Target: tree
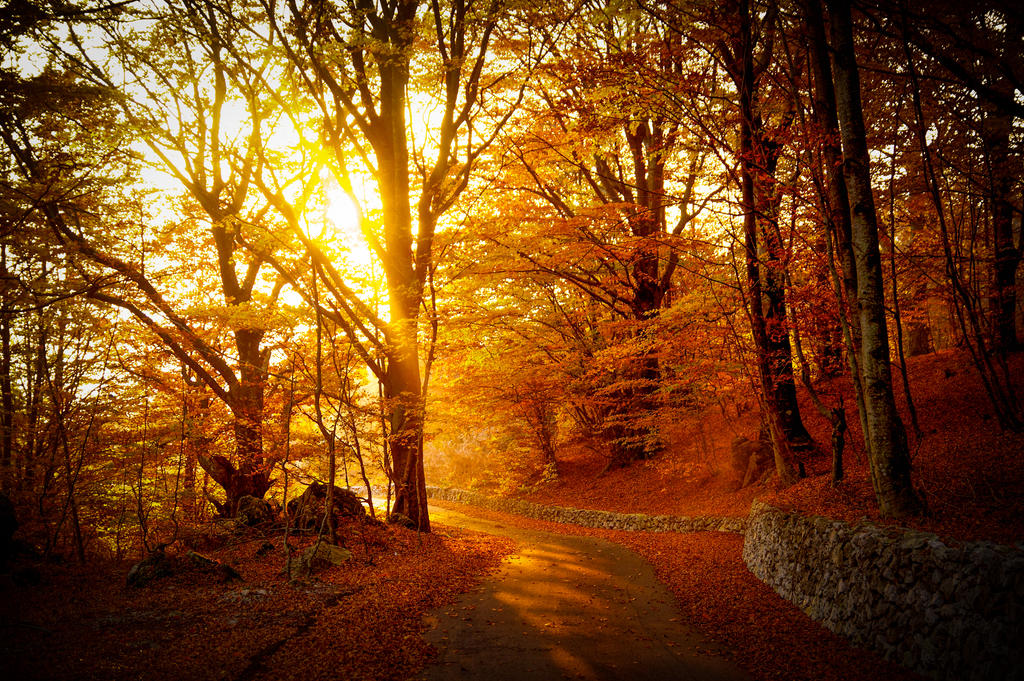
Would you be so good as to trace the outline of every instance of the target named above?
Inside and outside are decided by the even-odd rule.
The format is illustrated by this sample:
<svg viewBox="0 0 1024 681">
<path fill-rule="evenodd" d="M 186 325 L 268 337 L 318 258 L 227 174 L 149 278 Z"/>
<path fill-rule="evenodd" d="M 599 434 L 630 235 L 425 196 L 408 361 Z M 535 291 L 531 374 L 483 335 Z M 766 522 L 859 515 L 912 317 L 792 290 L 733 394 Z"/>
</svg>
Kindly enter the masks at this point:
<svg viewBox="0 0 1024 681">
<path fill-rule="evenodd" d="M 380 381 L 390 409 L 389 440 L 396 492 L 394 511 L 410 518 L 419 530 L 429 530 L 422 452 L 425 386 L 430 374 L 421 372 L 420 320 L 435 263 L 434 241 L 439 221 L 468 186 L 475 163 L 520 101 L 522 88 L 505 89 L 511 73 L 488 74 L 484 66 L 506 11 L 508 25 L 522 12 L 498 0 L 423 4 L 415 0 L 380 3 L 358 0 L 333 9 L 318 2 L 289 1 L 285 6 L 263 5 L 273 24 L 274 40 L 282 44 L 297 72 L 295 85 L 317 109 L 324 143 L 334 158 L 334 169 L 342 185 L 352 187 L 348 167 L 356 162 L 371 174 L 381 201 L 379 233 L 367 219 L 363 231 L 382 266 L 389 296 L 386 321 L 363 301 L 313 241 L 305 241 L 324 280 L 331 320 L 341 326 L 365 363 Z M 411 87 L 422 82 L 441 83 L 443 90 L 435 103 L 441 113 L 423 148 L 417 147 L 408 111 L 421 104 L 410 97 Z M 538 46 L 526 39 L 522 53 L 509 56 L 506 65 L 513 72 L 521 61 L 529 62 Z M 296 228 L 299 215 L 278 195 L 278 208 Z M 484 115 L 495 109 L 494 119 L 485 123 Z"/>
<path fill-rule="evenodd" d="M 811 440 L 803 425 L 797 402 L 786 303 L 786 248 L 781 236 L 779 217 L 781 190 L 776 175 L 782 150 L 781 137 L 794 118 L 791 111 L 782 111 L 770 125 L 760 93 L 767 70 L 773 61 L 779 6 L 772 1 L 758 17 L 747 0 L 741 0 L 736 8 L 738 29 L 731 43 L 724 38 L 718 41 L 718 51 L 737 92 L 739 115 L 739 174 L 750 323 L 757 355 L 758 376 L 763 396 L 763 409 L 776 454 L 776 469 L 781 479 L 793 482 L 795 473 L 792 468 L 790 444 L 807 444 Z"/>
<path fill-rule="evenodd" d="M 1011 99 L 1021 66 L 1014 58 L 1022 41 L 1019 16 L 1006 9 L 957 8 L 941 21 L 927 19 L 927 29 L 911 28 L 912 17 L 908 8 L 900 8 L 894 40 L 901 48 L 914 119 L 906 125 L 912 131 L 924 186 L 918 189 L 933 207 L 957 330 L 981 377 L 1001 427 L 1015 431 L 1024 427 L 1020 404 L 1007 366 L 1006 353 L 1017 348 L 1016 323 L 1017 310 L 1016 275 L 1024 242 L 1016 238 L 1013 215 L 1019 211 L 1019 180 L 1022 156 L 1014 126 L 1021 112 Z M 990 268 L 979 263 L 982 237 L 991 245 Z"/>
<path fill-rule="evenodd" d="M 269 487 L 272 462 L 265 459 L 262 433 L 264 402 L 270 351 L 263 343 L 280 288 L 265 278 L 265 258 L 241 247 L 247 232 L 265 228 L 268 209 L 255 202 L 254 177 L 269 170 L 265 138 L 287 115 L 267 93 L 264 80 L 252 76 L 252 67 L 270 71 L 267 58 L 243 48 L 239 36 L 214 5 L 171 0 L 152 8 L 111 7 L 84 27 L 76 25 L 74 15 L 67 25 L 69 43 L 43 33 L 52 51 L 81 77 L 108 92 L 118 91 L 124 123 L 136 131 L 161 169 L 179 182 L 191 202 L 192 219 L 205 221 L 212 239 L 214 267 L 224 303 L 223 316 L 233 343 L 233 361 L 205 335 L 196 316 L 181 312 L 188 304 L 176 299 L 180 291 L 165 287 L 146 268 L 145 252 L 119 253 L 103 245 L 97 235 L 106 225 L 87 231 L 59 219 L 52 226 L 58 238 L 91 265 L 80 270 L 94 284 L 91 299 L 126 310 L 144 324 L 188 370 L 230 408 L 234 420 L 235 460 L 201 454 L 198 460 L 227 493 L 225 502 L 214 501 L 221 513 L 232 516 L 242 495 L 263 496 Z M 86 48 L 79 32 L 89 35 L 96 31 L 106 39 L 106 53 Z M 126 285 L 118 290 L 103 284 L 113 272 Z M 236 121 L 235 107 L 242 107 L 247 117 Z M 123 72 L 132 75 L 128 84 L 119 84 Z M 273 172 L 288 170 L 279 160 Z"/>
<path fill-rule="evenodd" d="M 991 223 L 992 239 L 991 292 L 989 298 L 992 344 L 998 351 L 1018 350 L 1019 342 L 1016 326 L 1017 302 L 1016 274 L 1021 261 L 1023 242 L 1014 236 L 1013 215 L 1017 210 L 1021 155 L 1014 133 L 1015 124 L 1024 114 L 1018 95 L 1024 68 L 1019 57 L 1024 41 L 1024 26 L 1018 9 L 1004 2 L 987 3 L 979 6 L 942 2 L 940 12 L 931 7 L 926 13 L 914 5 L 881 3 L 878 9 L 891 23 L 891 32 L 908 47 L 913 46 L 926 57 L 937 82 L 949 82 L 972 109 L 961 114 L 977 135 L 984 164 L 971 190 L 983 196 Z"/>
<path fill-rule="evenodd" d="M 115 110 L 106 94 L 55 68 L 47 67 L 32 75 L 5 69 L 0 74 L 0 144 L 5 150 L 0 163 L 0 267 L 3 277 L 0 292 L 3 344 L 3 439 L 0 485 L 33 512 L 31 519 L 42 526 L 41 543 L 48 554 L 67 542 L 79 560 L 84 560 L 91 529 L 82 522 L 91 495 L 104 426 L 122 403 L 110 393 L 112 320 L 84 302 L 90 287 L 77 273 L 73 258 L 53 236 L 52 227 L 69 222 L 88 223 L 113 213 L 116 206 L 134 207 L 134 197 L 125 189 L 124 180 L 134 169 L 132 158 L 123 148 Z"/>
<path fill-rule="evenodd" d="M 866 433 L 864 397 L 859 358 L 861 343 L 859 312 L 856 308 L 857 294 L 857 272 L 852 243 L 850 202 L 845 181 L 841 174 L 842 151 L 835 92 L 824 14 L 820 0 L 804 0 L 804 14 L 806 31 L 810 38 L 809 61 L 811 69 L 810 97 L 812 101 L 813 124 L 810 131 L 812 156 L 809 166 L 819 205 L 826 248 L 826 263 L 838 307 L 838 315 L 846 357 L 861 420 L 862 432 Z M 843 475 L 842 459 L 843 437 L 846 415 L 840 406 L 830 411 L 833 424 L 833 481 L 837 482 Z"/>
<path fill-rule="evenodd" d="M 654 423 L 666 406 L 661 359 L 653 329 L 661 312 L 680 292 L 676 279 L 686 235 L 719 189 L 713 186 L 704 192 L 696 187 L 709 157 L 694 134 L 684 128 L 674 102 L 687 96 L 688 85 L 681 84 L 681 74 L 706 68 L 708 62 L 677 33 L 631 3 L 587 2 L 557 40 L 554 58 L 541 68 L 523 108 L 529 113 L 515 121 L 504 141 L 504 155 L 515 162 L 498 167 L 493 183 L 510 197 L 506 211 L 516 210 L 517 228 L 491 233 L 492 246 L 519 257 L 521 263 L 513 268 L 525 279 L 561 279 L 560 287 L 573 288 L 588 298 L 600 317 L 601 344 L 619 354 L 619 361 L 592 385 L 590 399 L 599 418 L 595 424 L 610 445 L 615 466 L 652 456 L 666 444 Z"/>
<path fill-rule="evenodd" d="M 849 198 L 851 217 L 851 241 L 855 257 L 857 280 L 857 300 L 861 337 L 859 363 L 864 394 L 864 413 L 862 420 L 866 427 L 865 438 L 874 490 L 882 513 L 895 518 L 919 513 L 921 507 L 911 483 L 909 454 L 905 429 L 897 411 L 892 389 L 889 345 L 884 302 L 885 298 L 878 235 L 877 217 L 871 185 L 869 157 L 861 103 L 859 78 L 854 47 L 850 3 L 846 0 L 832 0 L 829 5 L 833 44 L 836 105 L 843 145 L 843 175 Z"/>
</svg>

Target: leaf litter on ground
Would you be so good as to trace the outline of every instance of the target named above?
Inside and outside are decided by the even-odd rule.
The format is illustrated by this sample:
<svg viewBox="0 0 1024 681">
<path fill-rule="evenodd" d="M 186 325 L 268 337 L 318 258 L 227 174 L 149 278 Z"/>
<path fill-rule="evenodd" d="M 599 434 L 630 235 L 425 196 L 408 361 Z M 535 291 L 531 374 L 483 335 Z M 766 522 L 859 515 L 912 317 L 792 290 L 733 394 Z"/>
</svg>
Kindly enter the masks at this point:
<svg viewBox="0 0 1024 681">
<path fill-rule="evenodd" d="M 284 558 L 281 548 L 256 556 L 257 548 L 247 543 L 206 553 L 212 558 L 233 566 L 244 578 L 243 582 L 218 583 L 199 573 L 179 573 L 138 589 L 125 586 L 126 564 L 98 564 L 84 570 L 76 566 L 45 566 L 39 585 L 6 584 L 2 587 L 0 616 L 5 638 L 0 650 L 0 668 L 7 670 L 3 677 L 25 681 L 40 679 L 176 680 L 333 679 L 384 681 L 410 678 L 436 654 L 421 636 L 424 613 L 446 604 L 477 584 L 514 550 L 510 540 L 453 528 L 425 536 L 400 528 L 387 528 L 387 549 L 372 552 L 372 563 L 353 546 L 357 558 L 303 582 L 289 582 L 283 574 Z"/>
</svg>

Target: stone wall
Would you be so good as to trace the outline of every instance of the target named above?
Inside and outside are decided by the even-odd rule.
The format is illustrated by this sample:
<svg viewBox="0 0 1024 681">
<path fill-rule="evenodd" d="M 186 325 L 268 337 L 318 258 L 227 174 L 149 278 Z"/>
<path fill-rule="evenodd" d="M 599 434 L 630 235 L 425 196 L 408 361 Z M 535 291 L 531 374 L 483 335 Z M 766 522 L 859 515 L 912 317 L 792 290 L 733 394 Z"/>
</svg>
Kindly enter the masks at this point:
<svg viewBox="0 0 1024 681">
<path fill-rule="evenodd" d="M 830 519 L 797 515 L 755 502 L 747 523 L 743 560 L 755 575 L 829 629 L 878 652 L 894 662 L 934 678 L 952 681 L 1024 680 L 1024 633 L 1020 624 L 1024 610 L 1024 549 L 982 542 L 947 545 L 933 534 L 861 524 L 854 526 Z"/>
<path fill-rule="evenodd" d="M 743 518 L 652 516 L 641 514 L 629 514 L 606 511 L 543 505 L 513 498 L 488 496 L 463 490 L 428 486 L 427 493 L 430 498 L 474 505 L 492 510 L 511 513 L 536 519 L 580 525 L 586 527 L 617 530 L 685 532 L 716 531 L 743 533 L 745 522 Z"/>
</svg>

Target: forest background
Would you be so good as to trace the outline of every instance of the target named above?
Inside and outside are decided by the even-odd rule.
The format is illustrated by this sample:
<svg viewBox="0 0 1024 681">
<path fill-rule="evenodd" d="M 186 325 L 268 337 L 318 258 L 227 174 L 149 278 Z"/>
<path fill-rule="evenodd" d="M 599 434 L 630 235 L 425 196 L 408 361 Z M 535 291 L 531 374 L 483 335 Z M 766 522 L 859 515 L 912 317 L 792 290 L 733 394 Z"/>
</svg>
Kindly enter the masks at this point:
<svg viewBox="0 0 1024 681">
<path fill-rule="evenodd" d="M 125 557 L 163 543 L 214 515 L 233 516 L 244 497 L 269 498 L 280 508 L 313 480 L 384 492 L 386 510 L 427 531 L 426 483 L 456 483 L 510 493 L 557 480 L 561 453 L 585 451 L 609 470 L 667 456 L 719 475 L 722 465 L 693 434 L 711 412 L 735 419 L 753 411 L 779 484 L 797 481 L 809 452 L 824 449 L 834 458 L 829 478 L 841 485 L 845 439 L 862 439 L 876 502 L 885 516 L 913 516 L 924 509 L 912 479 L 911 452 L 921 439 L 905 362 L 909 356 L 957 347 L 982 381 L 993 428 L 1020 431 L 1024 417 L 1007 361 L 1018 348 L 1024 16 L 1012 3 L 807 2 L 453 1 L 183 0 L 69 4 L 11 0 L 2 13 L 0 244 L 2 367 L 0 483 L 43 551 Z M 809 419 L 828 422 L 832 440 L 810 439 Z M 852 403 L 827 387 L 842 375 L 853 383 Z"/>
</svg>

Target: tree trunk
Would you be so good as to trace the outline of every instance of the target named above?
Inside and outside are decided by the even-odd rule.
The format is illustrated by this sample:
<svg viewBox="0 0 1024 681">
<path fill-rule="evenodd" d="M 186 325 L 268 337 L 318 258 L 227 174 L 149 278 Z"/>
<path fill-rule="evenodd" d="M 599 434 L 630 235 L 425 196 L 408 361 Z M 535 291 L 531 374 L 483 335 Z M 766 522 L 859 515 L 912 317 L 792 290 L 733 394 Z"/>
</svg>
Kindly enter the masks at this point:
<svg viewBox="0 0 1024 681">
<path fill-rule="evenodd" d="M 827 242 L 833 244 L 841 275 L 841 284 L 836 281 L 835 292 L 839 304 L 843 339 L 858 408 L 858 416 L 866 439 L 867 427 L 865 420 L 864 392 L 861 377 L 859 356 L 861 345 L 860 321 L 857 306 L 857 273 L 852 244 L 850 201 L 842 171 L 841 137 L 836 106 L 836 97 L 821 0 L 806 0 L 807 22 L 812 38 L 811 62 L 814 86 L 814 117 L 822 139 L 821 180 L 824 185 L 821 198 L 824 216 Z M 834 269 L 833 253 L 829 252 L 829 267 Z"/>
<path fill-rule="evenodd" d="M 649 131 L 647 121 L 642 121 L 632 133 L 629 123 L 625 132 L 632 153 L 638 212 L 629 222 L 634 236 L 639 237 L 638 253 L 634 254 L 633 278 L 636 283 L 633 305 L 634 318 L 642 325 L 658 316 L 671 280 L 671 272 L 663 273 L 659 253 L 659 237 L 666 232 L 664 198 L 665 194 L 664 161 L 661 155 L 665 134 L 658 122 L 651 124 Z M 649 348 L 647 343 L 641 341 L 643 350 L 631 363 L 630 372 L 637 375 L 626 377 L 635 387 L 629 391 L 630 412 L 644 418 L 658 410 L 658 391 L 661 380 L 661 370 L 658 356 Z M 655 427 L 649 423 L 644 425 L 626 423 L 624 434 L 629 460 L 648 459 L 658 453 L 664 444 Z M 642 327 L 634 333 L 642 334 L 646 332 Z"/>
<path fill-rule="evenodd" d="M 13 482 L 13 430 L 14 408 L 11 373 L 12 369 L 10 314 L 6 309 L 8 303 L 7 288 L 8 275 L 7 266 L 7 244 L 0 244 L 0 307 L 5 308 L 0 311 L 0 373 L 0 394 L 2 394 L 2 405 L 0 405 L 0 491 L 5 491 Z"/>
<path fill-rule="evenodd" d="M 415 305 L 401 295 L 410 287 L 392 286 L 390 280 L 392 324 L 396 333 L 388 353 L 388 371 L 384 387 L 386 400 L 390 413 L 389 440 L 395 489 L 393 512 L 408 516 L 419 531 L 430 531 L 422 453 L 422 439 L 424 410 L 416 333 L 415 306 L 411 312 L 403 304 Z"/>
<path fill-rule="evenodd" d="M 387 349 L 387 372 L 384 388 L 390 411 L 390 444 L 395 490 L 394 512 L 407 515 L 419 531 L 430 531 L 422 453 L 424 408 L 419 361 L 418 326 L 420 306 L 423 294 L 425 272 L 418 272 L 413 249 L 413 225 L 410 195 L 409 159 L 405 111 L 408 64 L 407 58 L 380 63 L 380 117 L 372 140 L 377 157 L 384 223 L 385 258 L 384 267 L 389 297 L 391 341 Z M 411 29 L 416 3 L 408 2 L 392 25 L 392 40 L 404 50 L 412 40 Z M 433 227 L 422 223 L 431 218 L 421 212 L 419 230 L 423 232 Z"/>
<path fill-rule="evenodd" d="M 775 205 L 764 207 L 766 219 L 759 231 L 765 236 L 763 293 L 764 297 L 764 345 L 763 358 L 769 389 L 777 411 L 781 432 L 790 443 L 797 445 L 807 445 L 812 439 L 803 424 L 797 400 L 785 292 L 785 264 L 777 221 L 778 211 L 777 196 L 771 200 Z"/>
<path fill-rule="evenodd" d="M 262 498 L 272 484 L 270 477 L 272 467 L 264 459 L 262 428 L 264 409 L 264 391 L 268 353 L 259 350 L 262 331 L 238 330 L 235 335 L 240 358 L 239 365 L 240 381 L 229 390 L 227 404 L 232 413 L 235 442 L 235 458 L 237 466 L 230 463 L 222 456 L 198 455 L 199 463 L 212 479 L 223 487 L 227 497 L 224 504 L 211 499 L 221 516 L 233 517 L 237 511 L 239 499 L 244 496 Z"/>
<path fill-rule="evenodd" d="M 224 490 L 227 498 L 223 503 L 211 498 L 210 499 L 222 517 L 234 517 L 237 512 L 239 500 L 245 496 L 262 498 L 271 485 L 267 471 L 255 469 L 251 460 L 242 459 L 237 467 L 220 455 L 208 456 L 202 453 L 198 459 L 201 466 Z"/>
<path fill-rule="evenodd" d="M 1013 129 L 1013 116 L 996 110 L 994 106 L 985 106 L 982 130 L 989 169 L 988 188 L 988 202 L 992 220 L 994 259 L 993 265 L 992 326 L 994 344 L 1000 351 L 1012 351 L 1018 349 L 1019 345 L 1016 331 L 1016 310 L 1017 306 L 1016 275 L 1021 259 L 1021 251 L 1014 239 L 1012 191 L 1014 183 L 1013 170 L 1009 152 L 1011 133 Z M 1007 87 L 1011 95 L 1013 87 Z"/>
<path fill-rule="evenodd" d="M 773 174 L 779 154 L 774 142 L 766 137 L 762 120 L 757 108 L 755 93 L 758 78 L 755 72 L 754 47 L 749 3 L 745 0 L 740 3 L 740 35 L 732 71 L 739 93 L 740 117 L 740 153 L 741 204 L 744 214 L 744 245 L 749 296 L 748 305 L 763 399 L 764 415 L 776 454 L 776 473 L 785 482 L 795 481 L 791 444 L 809 442 L 810 438 L 803 425 L 797 403 L 791 351 L 786 316 L 784 262 L 777 224 L 778 197 Z"/>
<path fill-rule="evenodd" d="M 626 339 L 637 338 L 642 349 L 626 358 L 622 367 L 612 380 L 622 384 L 610 396 L 602 435 L 610 442 L 612 454 L 611 466 L 626 466 L 634 461 L 652 458 L 664 445 L 657 429 L 648 418 L 659 406 L 658 392 L 661 376 L 658 356 L 639 337 L 644 333 L 643 325 L 658 316 L 669 287 L 675 265 L 671 255 L 666 261 L 659 252 L 661 236 L 667 234 L 665 204 L 665 153 L 672 143 L 666 140 L 666 127 L 662 120 L 628 117 L 621 126 L 632 163 L 632 173 L 615 153 L 610 161 L 600 153 L 595 155 L 595 192 L 599 201 L 623 204 L 620 215 L 635 243 L 625 265 L 627 278 L 631 280 L 630 314 L 635 323 L 624 335 Z"/>
<path fill-rule="evenodd" d="M 901 517 L 918 513 L 922 507 L 912 488 L 910 474 L 911 468 L 905 430 L 896 408 L 892 387 L 889 347 L 885 314 L 881 256 L 878 240 L 877 216 L 871 189 L 869 159 L 860 94 L 859 76 L 854 53 L 850 0 L 831 0 L 830 5 L 835 59 L 834 66 L 837 108 L 844 151 L 843 172 L 851 207 L 851 229 L 857 276 L 857 298 L 860 315 L 861 338 L 860 367 L 864 392 L 866 439 L 874 489 L 882 513 L 887 516 Z"/>
<path fill-rule="evenodd" d="M 204 453 L 197 453 L 198 464 L 225 490 L 226 498 L 224 502 L 209 498 L 221 516 L 232 517 L 236 514 L 240 498 L 246 496 L 263 497 L 273 482 L 270 478 L 271 468 L 263 458 L 262 427 L 262 385 L 257 392 L 250 386 L 232 393 L 229 404 L 234 418 L 233 427 L 235 439 L 235 458 L 237 466 L 221 455 L 209 456 Z"/>
</svg>

